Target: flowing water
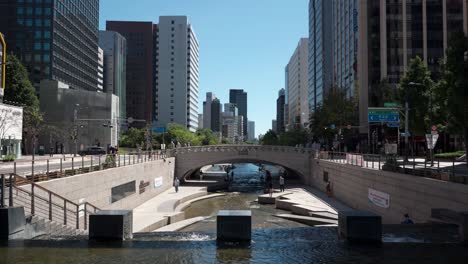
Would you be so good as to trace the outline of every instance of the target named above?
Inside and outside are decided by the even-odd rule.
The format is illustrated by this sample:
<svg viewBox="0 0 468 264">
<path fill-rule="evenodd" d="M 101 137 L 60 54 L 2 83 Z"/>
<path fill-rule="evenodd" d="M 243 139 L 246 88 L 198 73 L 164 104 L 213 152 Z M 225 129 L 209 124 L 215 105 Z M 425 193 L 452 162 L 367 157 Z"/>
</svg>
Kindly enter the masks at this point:
<svg viewBox="0 0 468 264">
<path fill-rule="evenodd" d="M 468 263 L 468 248 L 454 243 L 428 241 L 421 239 L 425 234 L 411 238 L 404 237 L 407 234 L 384 234 L 384 243 L 379 246 L 350 245 L 339 239 L 336 227 L 311 227 L 272 216 L 283 211 L 275 209 L 272 205 L 258 205 L 255 200 L 264 187 L 257 167 L 252 164 L 241 164 L 234 169 L 234 185 L 243 192 L 232 192 L 220 197 L 200 201 L 193 204 L 186 210 L 186 217 L 209 216 L 206 220 L 187 227 L 181 232 L 136 234 L 132 241 L 98 243 L 90 241 L 85 237 L 58 238 L 49 240 L 41 240 L 0 242 L 0 263 L 82 263 L 86 264 L 97 263 L 262 263 L 349 263 L 353 264 L 368 263 Z M 252 209 L 252 241 L 248 244 L 221 244 L 216 242 L 215 215 L 219 209 Z M 451 229 L 442 233 L 451 232 L 457 234 Z M 269 168 L 273 173 L 275 168 Z"/>
</svg>

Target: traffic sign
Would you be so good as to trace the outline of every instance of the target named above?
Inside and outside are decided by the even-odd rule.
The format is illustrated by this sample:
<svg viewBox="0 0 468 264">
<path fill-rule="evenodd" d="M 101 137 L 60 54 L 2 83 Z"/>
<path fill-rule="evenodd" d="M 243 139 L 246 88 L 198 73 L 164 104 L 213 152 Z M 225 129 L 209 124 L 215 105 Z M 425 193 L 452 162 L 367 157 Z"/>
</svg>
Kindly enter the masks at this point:
<svg viewBox="0 0 468 264">
<path fill-rule="evenodd" d="M 399 115 L 398 111 L 390 110 L 383 110 L 377 109 L 379 110 L 369 110 L 368 113 L 368 122 L 399 122 Z"/>
<path fill-rule="evenodd" d="M 390 102 L 385 102 L 384 105 L 384 107 L 389 108 L 396 108 L 400 106 L 398 103 Z"/>
<path fill-rule="evenodd" d="M 165 133 L 166 131 L 166 127 L 153 127 L 152 130 L 152 132 L 157 133 Z"/>
<path fill-rule="evenodd" d="M 400 127 L 400 123 L 398 122 L 391 122 L 387 123 L 387 126 L 392 128 L 396 128 Z"/>
<path fill-rule="evenodd" d="M 426 140 L 428 149 L 434 149 L 435 146 L 437 142 L 439 135 L 437 134 L 426 134 Z"/>
<path fill-rule="evenodd" d="M 409 132 L 407 133 L 401 133 L 400 135 L 403 137 L 410 137 L 411 135 Z"/>
</svg>

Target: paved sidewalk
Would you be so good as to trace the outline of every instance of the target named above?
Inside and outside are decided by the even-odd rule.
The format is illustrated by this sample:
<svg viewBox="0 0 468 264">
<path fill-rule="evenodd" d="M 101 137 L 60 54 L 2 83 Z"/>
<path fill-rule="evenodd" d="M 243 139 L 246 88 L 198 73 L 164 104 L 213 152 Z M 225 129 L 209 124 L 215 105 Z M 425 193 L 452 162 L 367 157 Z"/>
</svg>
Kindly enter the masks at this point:
<svg viewBox="0 0 468 264">
<path fill-rule="evenodd" d="M 301 185 L 293 186 L 289 187 L 290 188 L 285 188 L 285 192 L 292 193 L 283 196 L 283 197 L 297 202 L 302 205 L 315 207 L 325 209 L 336 213 L 343 210 L 351 210 L 353 209 L 343 203 L 332 197 L 328 197 L 326 194 L 315 188 L 309 186 Z"/>
<path fill-rule="evenodd" d="M 180 186 L 178 194 L 173 187 L 172 187 L 154 198 L 133 209 L 133 232 L 150 232 L 168 224 L 171 224 L 185 219 L 184 214 L 185 213 L 176 211 L 176 207 L 184 202 L 202 196 L 207 195 L 206 187 L 192 187 Z"/>
</svg>

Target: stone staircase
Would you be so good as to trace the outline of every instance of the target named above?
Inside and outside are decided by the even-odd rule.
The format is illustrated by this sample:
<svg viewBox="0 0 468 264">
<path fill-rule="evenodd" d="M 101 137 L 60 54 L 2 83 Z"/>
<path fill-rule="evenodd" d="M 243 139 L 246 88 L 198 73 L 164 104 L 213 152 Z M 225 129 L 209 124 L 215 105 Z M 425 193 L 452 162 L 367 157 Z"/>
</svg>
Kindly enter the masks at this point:
<svg viewBox="0 0 468 264">
<path fill-rule="evenodd" d="M 34 239 L 38 239 L 50 237 L 78 236 L 85 235 L 89 234 L 87 230 L 77 229 L 73 227 L 45 219 L 41 217 L 37 216 L 30 216 L 26 218 L 25 238 Z"/>
</svg>

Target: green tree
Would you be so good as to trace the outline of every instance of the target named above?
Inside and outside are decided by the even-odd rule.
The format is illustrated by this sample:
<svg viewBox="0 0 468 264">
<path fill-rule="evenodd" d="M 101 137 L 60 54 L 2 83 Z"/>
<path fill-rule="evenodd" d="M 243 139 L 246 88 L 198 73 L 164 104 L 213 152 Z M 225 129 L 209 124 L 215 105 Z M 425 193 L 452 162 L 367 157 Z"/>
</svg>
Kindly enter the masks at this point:
<svg viewBox="0 0 468 264">
<path fill-rule="evenodd" d="M 36 95 L 35 90 L 28 77 L 28 73 L 26 69 L 15 55 L 11 53 L 7 55 L 6 76 L 6 85 L 4 97 L 4 101 L 7 102 L 17 104 L 23 106 L 23 137 L 26 142 L 31 142 L 31 147 L 35 152 L 35 144 L 38 136 L 41 131 L 44 130 L 43 123 L 43 115 L 39 111 L 39 101 Z M 26 153 L 28 152 L 26 147 Z"/>
<path fill-rule="evenodd" d="M 130 128 L 126 133 L 122 135 L 119 142 L 119 146 L 124 147 L 131 148 L 135 148 L 145 142 L 145 134 L 146 128 L 140 128 L 142 129 L 134 128 Z"/>
<path fill-rule="evenodd" d="M 280 134 L 279 137 L 279 145 L 288 146 L 295 146 L 301 144 L 305 144 L 308 140 L 308 133 L 304 128 L 298 127 Z"/>
<path fill-rule="evenodd" d="M 369 106 L 374 107 L 383 107 L 385 102 L 394 102 L 396 99 L 396 88 L 389 84 L 388 79 L 382 79 L 376 87 L 370 91 Z"/>
<path fill-rule="evenodd" d="M 199 129 L 197 130 L 196 135 L 198 138 L 202 146 L 203 145 L 214 145 L 219 144 L 219 139 L 210 129 L 206 129 Z"/>
<path fill-rule="evenodd" d="M 172 123 L 168 125 L 168 135 L 169 133 L 171 139 L 173 139 L 178 142 L 182 145 L 189 144 L 190 142 L 190 145 L 195 146 L 201 145 L 201 139 L 196 136 L 195 133 L 190 132 L 188 129 L 181 125 Z"/>
<path fill-rule="evenodd" d="M 333 88 L 324 99 L 322 103 L 318 106 L 316 110 L 312 115 L 312 119 L 313 123 L 311 127 L 313 135 L 317 138 L 321 138 L 328 142 L 330 146 L 334 136 L 338 133 L 339 129 L 347 126 L 353 124 L 357 110 L 355 104 L 351 98 L 347 97 L 346 92 L 338 88 Z"/>
<path fill-rule="evenodd" d="M 468 153 L 468 108 L 466 105 L 468 101 L 468 94 L 467 90 L 468 80 L 468 39 L 462 32 L 452 35 L 449 46 L 446 51 L 446 60 L 442 67 L 442 77 L 436 90 L 435 95 L 435 101 L 441 105 L 440 109 L 446 108 L 448 120 L 449 130 L 455 133 L 462 132 L 464 136 L 466 153 Z"/>
<path fill-rule="evenodd" d="M 273 130 L 269 130 L 260 140 L 260 144 L 265 145 L 278 145 L 278 136 Z"/>
<path fill-rule="evenodd" d="M 406 100 L 408 100 L 410 110 L 409 113 L 409 126 L 410 130 L 413 134 L 422 135 L 429 129 L 432 122 L 433 114 L 434 112 L 432 108 L 434 105 L 431 99 L 435 87 L 433 81 L 431 78 L 431 73 L 420 57 L 418 56 L 411 60 L 407 70 L 399 82 L 398 91 L 398 98 L 401 105 L 405 105 Z"/>
</svg>

